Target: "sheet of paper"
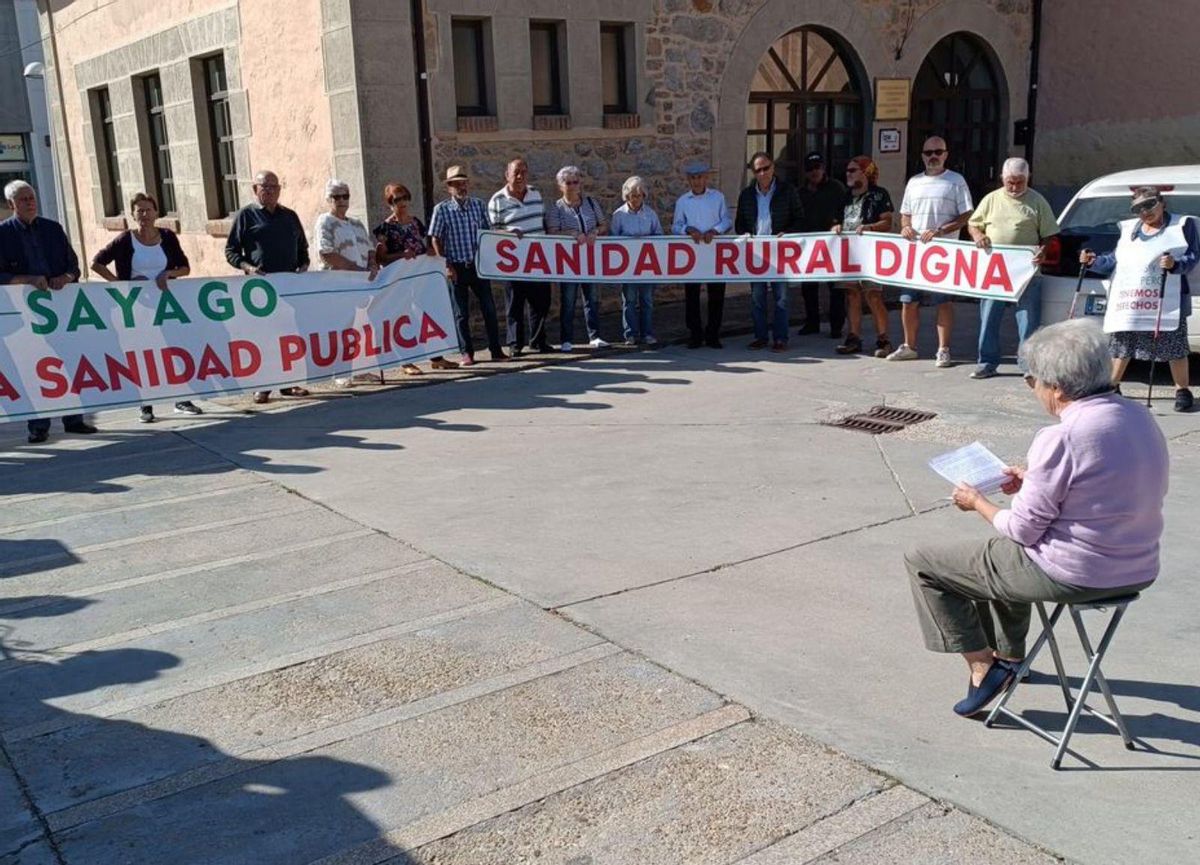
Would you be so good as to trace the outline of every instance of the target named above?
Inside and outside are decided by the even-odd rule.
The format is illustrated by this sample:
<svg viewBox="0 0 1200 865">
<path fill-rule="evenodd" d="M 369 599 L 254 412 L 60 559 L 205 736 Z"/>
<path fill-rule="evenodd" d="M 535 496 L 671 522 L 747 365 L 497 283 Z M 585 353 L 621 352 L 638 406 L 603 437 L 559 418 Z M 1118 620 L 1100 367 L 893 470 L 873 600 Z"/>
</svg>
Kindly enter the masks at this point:
<svg viewBox="0 0 1200 865">
<path fill-rule="evenodd" d="M 1007 478 L 1003 471 L 1005 465 L 993 452 L 977 441 L 969 445 L 933 458 L 929 462 L 930 468 L 952 484 L 967 483 L 986 493 L 998 491 Z"/>
</svg>

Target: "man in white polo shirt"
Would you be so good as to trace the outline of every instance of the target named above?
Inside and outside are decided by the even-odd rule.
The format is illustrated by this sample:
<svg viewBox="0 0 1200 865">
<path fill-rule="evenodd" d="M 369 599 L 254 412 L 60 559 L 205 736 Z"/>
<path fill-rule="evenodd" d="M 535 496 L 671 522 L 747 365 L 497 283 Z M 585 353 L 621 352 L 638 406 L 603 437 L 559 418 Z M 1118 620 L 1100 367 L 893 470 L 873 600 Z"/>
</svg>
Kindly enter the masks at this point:
<svg viewBox="0 0 1200 865">
<path fill-rule="evenodd" d="M 900 209 L 901 217 L 901 235 L 910 242 L 919 241 L 925 243 L 939 237 L 955 238 L 966 224 L 974 208 L 968 186 L 962 175 L 946 168 L 949 151 L 942 137 L 932 136 L 924 142 L 921 152 L 926 171 L 909 179 Z M 891 361 L 913 360 L 918 356 L 916 350 L 922 292 L 907 288 L 901 295 L 904 342 L 886 358 Z M 952 363 L 949 345 L 953 321 L 952 295 L 938 293 L 931 295 L 937 303 L 936 323 L 938 339 L 936 367 L 950 367 Z"/>
<path fill-rule="evenodd" d="M 495 193 L 488 202 L 488 215 L 494 230 L 512 232 L 518 237 L 527 234 L 543 234 L 545 230 L 545 215 L 543 199 L 539 191 L 528 186 L 528 164 L 519 157 L 512 160 L 506 167 L 506 185 Z M 549 353 L 551 349 L 546 337 L 545 324 L 551 301 L 551 287 L 549 283 L 511 281 L 505 285 L 507 328 L 507 343 L 513 356 L 519 356 L 526 345 L 536 352 Z M 529 307 L 527 340 L 525 308 L 527 302 Z"/>
</svg>

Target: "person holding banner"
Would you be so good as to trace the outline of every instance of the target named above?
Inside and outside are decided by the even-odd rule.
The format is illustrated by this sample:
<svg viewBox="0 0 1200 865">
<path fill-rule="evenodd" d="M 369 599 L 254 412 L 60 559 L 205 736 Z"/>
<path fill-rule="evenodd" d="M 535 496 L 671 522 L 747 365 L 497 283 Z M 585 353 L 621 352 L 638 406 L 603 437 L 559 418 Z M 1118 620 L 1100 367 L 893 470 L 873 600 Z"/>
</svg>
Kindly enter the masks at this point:
<svg viewBox="0 0 1200 865">
<path fill-rule="evenodd" d="M 506 184 L 492 196 L 488 203 L 489 220 L 494 230 L 511 232 L 518 238 L 526 234 L 542 234 L 545 229 L 545 207 L 541 193 L 528 185 L 528 166 L 524 159 L 517 158 L 509 162 L 505 172 Z M 546 334 L 546 323 L 551 302 L 551 288 L 549 284 L 527 281 L 512 280 L 505 285 L 507 330 L 507 342 L 512 356 L 519 356 L 526 345 L 538 352 L 547 353 L 550 349 Z M 528 324 L 526 320 L 526 304 L 528 304 Z"/>
<path fill-rule="evenodd" d="M 1119 223 L 1120 233 L 1115 251 L 1099 256 L 1087 248 L 1080 253 L 1080 263 L 1099 275 L 1112 274 L 1103 328 L 1109 334 L 1113 381 L 1118 387 L 1132 359 L 1167 362 L 1176 388 L 1174 411 L 1190 412 L 1194 401 L 1190 390 L 1187 318 L 1191 311 L 1190 287 L 1186 275 L 1200 260 L 1200 243 L 1195 218 L 1168 214 L 1160 191 L 1154 187 L 1140 187 L 1134 190 L 1130 209 L 1136 218 Z"/>
<path fill-rule="evenodd" d="M 711 243 L 715 236 L 729 232 L 733 227 L 724 196 L 717 190 L 708 188 L 709 165 L 702 160 L 694 160 L 683 167 L 690 190 L 677 200 L 672 225 L 673 234 L 689 236 L 694 243 Z M 699 301 L 701 283 L 685 284 L 685 321 L 690 333 L 688 348 L 695 349 L 704 345 L 716 349 L 724 348 L 719 338 L 722 321 L 726 286 L 722 283 L 710 283 L 706 285 L 708 321 L 706 328 L 702 322 Z"/>
<path fill-rule="evenodd" d="M 804 164 L 805 181 L 798 189 L 805 216 L 804 232 L 827 232 L 840 220 L 846 196 L 846 187 L 828 174 L 823 154 L 817 150 L 805 155 Z M 820 292 L 822 283 L 812 282 L 800 285 L 805 309 L 805 321 L 797 331 L 798 335 L 820 334 Z M 830 327 L 829 338 L 841 339 L 846 317 L 843 295 L 837 291 L 830 291 L 827 314 Z"/>
<path fill-rule="evenodd" d="M 383 194 L 384 202 L 390 209 L 390 214 L 372 231 L 376 241 L 376 260 L 381 267 L 402 259 L 410 259 L 433 253 L 426 241 L 426 228 L 419 218 L 409 212 L 412 196 L 410 190 L 402 184 L 393 182 L 386 185 Z M 434 369 L 450 370 L 458 368 L 458 364 L 438 355 L 430 359 L 430 366 Z M 414 364 L 404 364 L 401 369 L 407 374 L 413 375 L 422 373 Z"/>
<path fill-rule="evenodd" d="M 314 226 L 313 239 L 317 246 L 321 270 L 367 272 L 369 281 L 374 281 L 379 269 L 376 259 L 375 245 L 362 221 L 348 215 L 350 192 L 347 182 L 330 178 L 325 188 L 328 210 L 318 215 Z M 346 388 L 354 387 L 354 375 L 333 378 L 336 386 Z M 413 364 L 405 364 L 401 367 L 405 374 L 420 375 L 422 371 Z M 366 374 L 373 380 L 374 374 Z"/>
<path fill-rule="evenodd" d="M 226 258 L 230 265 L 248 275 L 307 271 L 310 263 L 307 239 L 297 213 L 279 203 L 281 185 L 278 177 L 273 171 L 261 171 L 256 174 L 252 189 L 256 200 L 244 206 L 235 214 L 225 248 Z M 293 386 L 280 389 L 280 394 L 301 397 L 310 395 L 305 387 Z M 269 391 L 255 392 L 254 403 L 264 404 L 269 401 Z"/>
<path fill-rule="evenodd" d="M 608 224 L 603 211 L 593 197 L 581 195 L 582 171 L 574 165 L 561 168 L 555 177 L 562 196 L 546 212 L 546 226 L 549 233 L 571 236 L 579 243 L 592 244 L 598 236 L 608 234 Z M 590 348 L 606 348 L 610 344 L 600 337 L 599 320 L 601 301 L 599 286 L 591 283 L 561 282 L 560 287 L 560 321 L 561 351 L 570 352 L 573 348 L 574 317 L 578 294 L 582 292 L 584 300 L 584 315 Z"/>
<path fill-rule="evenodd" d="M 933 136 L 925 140 L 921 152 L 926 171 L 909 179 L 901 205 L 901 235 L 908 241 L 926 243 L 938 237 L 956 237 L 967 222 L 974 208 L 968 186 L 962 175 L 947 168 L 948 151 L 944 138 Z M 925 293 L 907 288 L 900 296 L 902 307 L 901 317 L 905 342 L 885 358 L 890 361 L 915 360 L 918 356 L 916 348 L 920 318 L 920 302 Z M 952 295 L 936 293 L 938 345 L 935 366 L 945 368 L 953 365 L 949 346 L 953 324 Z"/>
<path fill-rule="evenodd" d="M 655 210 L 647 205 L 648 190 L 641 176 L 631 176 L 623 183 L 622 190 L 623 205 L 614 212 L 611 223 L 611 236 L 632 237 L 654 236 L 663 234 L 659 217 Z M 654 284 L 629 284 L 622 287 L 622 306 L 623 334 L 626 345 L 635 345 L 642 342 L 650 346 L 657 345 L 657 340 L 653 333 L 652 317 Z"/>
<path fill-rule="evenodd" d="M 755 180 L 739 193 L 735 214 L 734 229 L 738 235 L 772 236 L 803 231 L 805 211 L 795 187 L 776 176 L 774 162 L 770 154 L 761 151 L 754 154 L 748 163 Z M 788 287 L 785 281 L 751 283 L 754 338 L 748 347 L 756 351 L 767 346 L 768 328 L 766 304 L 767 291 L 772 295 L 771 336 L 771 351 L 780 352 L 786 349 L 788 341 Z"/>
<path fill-rule="evenodd" d="M 1002 169 L 1002 188 L 989 193 L 982 199 L 968 222 L 968 231 L 978 247 L 988 251 L 993 243 L 1037 247 L 1033 260 L 1040 265 L 1043 243 L 1060 232 L 1055 215 L 1047 200 L 1029 186 L 1029 165 L 1026 160 L 1016 157 L 1005 160 Z M 973 379 L 985 379 L 995 376 L 1000 361 L 999 332 L 1005 308 L 1014 306 L 1020 346 L 1039 327 L 1041 318 L 1041 274 L 1034 276 L 1015 304 L 991 299 L 980 300 L 980 327 L 977 367 L 969 376 Z"/>
<path fill-rule="evenodd" d="M 463 352 L 460 362 L 462 366 L 475 365 L 474 346 L 470 325 L 470 298 L 473 293 L 481 309 L 492 360 L 498 362 L 509 361 L 500 344 L 497 315 L 490 282 L 478 276 L 475 263 L 480 232 L 491 227 L 484 203 L 479 199 L 469 195 L 469 176 L 461 166 L 453 165 L 447 169 L 445 182 L 450 197 L 434 206 L 429 227 L 429 236 L 436 254 L 447 261 L 447 274 L 454 287 L 455 312 L 459 341 Z"/>
<path fill-rule="evenodd" d="M 846 170 L 848 191 L 842 214 L 831 230 L 835 233 L 851 232 L 860 235 L 865 231 L 892 232 L 894 206 L 887 190 L 877 186 L 878 167 L 869 156 L 859 156 L 849 161 Z M 846 355 L 862 352 L 862 301 L 864 292 L 873 317 L 877 334 L 874 357 L 885 358 L 891 353 L 892 347 L 888 332 L 888 312 L 879 286 L 865 281 L 841 283 L 844 290 L 849 323 L 849 331 L 844 342 L 835 348 L 836 353 Z"/>
<path fill-rule="evenodd" d="M 190 262 L 180 246 L 177 236 L 169 229 L 156 227 L 155 222 L 158 217 L 158 203 L 153 196 L 139 191 L 130 202 L 131 212 L 137 227 L 124 232 L 93 256 L 91 267 L 93 272 L 110 282 L 137 280 L 153 281 L 161 291 L 169 291 L 168 280 L 186 277 L 190 272 Z M 191 415 L 201 415 L 203 411 L 190 400 L 175 402 L 174 412 Z M 140 411 L 140 422 L 153 423 L 155 418 L 152 405 L 142 405 Z M 115 273 L 109 267 L 110 263 L 116 267 Z"/>
<path fill-rule="evenodd" d="M 39 216 L 36 190 L 25 181 L 13 180 L 4 187 L 4 197 L 14 214 L 0 223 L 0 285 L 27 285 L 38 290 L 57 291 L 81 278 L 78 259 L 61 225 L 54 221 Z M 27 421 L 28 440 L 32 445 L 48 440 L 51 421 L 39 418 Z M 97 428 L 85 422 L 82 414 L 62 416 L 64 431 L 77 434 L 91 434 L 97 432 Z"/>
</svg>

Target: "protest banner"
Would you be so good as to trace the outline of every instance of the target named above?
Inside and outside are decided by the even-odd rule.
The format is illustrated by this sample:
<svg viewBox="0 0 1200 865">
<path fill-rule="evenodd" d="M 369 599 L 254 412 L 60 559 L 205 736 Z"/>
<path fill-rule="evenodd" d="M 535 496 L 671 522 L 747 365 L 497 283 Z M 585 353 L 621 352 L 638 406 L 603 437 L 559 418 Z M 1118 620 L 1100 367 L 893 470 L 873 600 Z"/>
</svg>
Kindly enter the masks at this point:
<svg viewBox="0 0 1200 865">
<path fill-rule="evenodd" d="M 317 379 L 388 367 L 455 351 L 459 346 L 442 258 L 423 257 L 392 263 L 371 282 L 363 272 L 294 273 L 171 280 L 168 291 L 160 291 L 153 281 L 71 284 L 56 292 L 20 285 L 0 285 L 0 420 L 53 416 L 84 411 L 287 387 Z"/>
<path fill-rule="evenodd" d="M 796 234 L 779 237 L 718 236 L 710 243 L 697 243 L 686 237 L 600 238 L 593 244 L 578 243 L 574 238 L 526 235 L 520 238 L 505 232 L 482 232 L 476 267 L 481 277 L 502 280 L 608 283 L 819 282 L 858 280 L 969 297 L 1016 301 L 1037 271 L 1031 247 L 994 245 L 986 251 L 969 242 L 940 240 L 927 243 L 909 242 L 893 234 L 838 235 L 831 233 Z"/>
</svg>

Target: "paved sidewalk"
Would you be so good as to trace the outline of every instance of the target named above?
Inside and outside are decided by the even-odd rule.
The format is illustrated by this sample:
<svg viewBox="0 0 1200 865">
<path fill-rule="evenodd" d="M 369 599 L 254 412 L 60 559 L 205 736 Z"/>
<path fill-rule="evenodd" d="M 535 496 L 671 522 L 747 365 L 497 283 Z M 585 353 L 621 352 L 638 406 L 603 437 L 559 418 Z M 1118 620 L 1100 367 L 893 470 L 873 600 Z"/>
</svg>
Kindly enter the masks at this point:
<svg viewBox="0 0 1200 865">
<path fill-rule="evenodd" d="M 958 369 L 834 357 L 824 336 L 795 339 L 787 355 L 749 353 L 732 337 L 723 351 L 606 352 L 503 375 L 433 376 L 379 393 L 370 388 L 276 403 L 246 416 L 241 401 L 144 428 L 129 410 L 101 417 L 102 434 L 26 448 L 19 426 L 0 426 L 0 863 L 516 863 L 1002 863 L 1190 861 L 1199 845 L 1190 771 L 1200 764 L 1200 684 L 1191 657 L 1189 612 L 1200 598 L 1189 569 L 1200 419 L 1163 413 L 1175 463 L 1163 581 L 1132 610 L 1106 666 L 1136 734 L 1158 753 L 1124 752 L 1117 737 L 1082 724 L 1076 746 L 1089 761 L 1051 773 L 1048 746 L 1023 731 L 986 729 L 948 713 L 962 686 L 960 663 L 921 651 L 898 553 L 914 537 L 984 535 L 985 526 L 944 506 L 945 489 L 923 466 L 928 456 L 978 436 L 1007 458 L 1020 456 L 1042 419 L 1016 376 L 976 384 Z M 819 419 L 881 401 L 938 411 L 938 418 L 897 436 L 873 437 L 822 427 Z M 1061 719 L 1041 676 L 1027 690 L 1043 721 Z M 730 297 L 732 328 L 744 302 Z"/>
</svg>

